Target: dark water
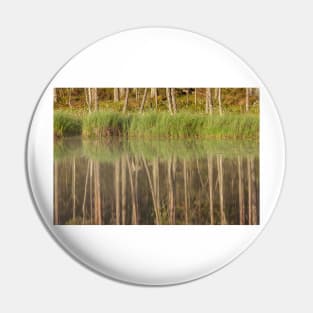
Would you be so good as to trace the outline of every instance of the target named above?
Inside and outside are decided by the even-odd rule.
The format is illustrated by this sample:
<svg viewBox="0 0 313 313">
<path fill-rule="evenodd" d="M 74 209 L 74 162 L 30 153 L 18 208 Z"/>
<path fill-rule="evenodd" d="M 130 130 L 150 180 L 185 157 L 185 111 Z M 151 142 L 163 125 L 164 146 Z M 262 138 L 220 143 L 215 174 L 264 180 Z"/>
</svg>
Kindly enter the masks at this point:
<svg viewBox="0 0 313 313">
<path fill-rule="evenodd" d="M 203 140 L 121 140 L 117 139 L 105 140 L 82 140 L 78 138 L 56 140 L 54 152 L 54 224 L 140 224 L 144 225 L 159 224 L 242 224 L 250 225 L 259 223 L 259 144 L 253 141 Z"/>
</svg>

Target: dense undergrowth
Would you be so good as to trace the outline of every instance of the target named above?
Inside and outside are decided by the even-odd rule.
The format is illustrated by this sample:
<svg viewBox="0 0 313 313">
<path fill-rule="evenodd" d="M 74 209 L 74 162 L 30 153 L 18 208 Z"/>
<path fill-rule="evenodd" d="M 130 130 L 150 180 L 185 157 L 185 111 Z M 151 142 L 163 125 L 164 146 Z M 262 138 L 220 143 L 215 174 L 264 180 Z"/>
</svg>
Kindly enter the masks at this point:
<svg viewBox="0 0 313 313">
<path fill-rule="evenodd" d="M 259 115 L 254 113 L 247 113 L 243 114 L 233 113 L 226 113 L 222 115 L 210 115 L 202 113 L 192 113 L 182 111 L 172 115 L 167 112 L 161 112 L 147 111 L 143 113 L 130 113 L 124 114 L 120 112 L 110 111 L 101 111 L 89 113 L 76 113 L 65 110 L 56 110 L 54 114 L 54 136 L 59 137 L 81 135 L 85 137 L 104 137 L 117 136 L 132 137 L 155 138 L 225 138 L 236 138 L 240 139 L 249 138 L 253 139 L 259 137 Z"/>
</svg>

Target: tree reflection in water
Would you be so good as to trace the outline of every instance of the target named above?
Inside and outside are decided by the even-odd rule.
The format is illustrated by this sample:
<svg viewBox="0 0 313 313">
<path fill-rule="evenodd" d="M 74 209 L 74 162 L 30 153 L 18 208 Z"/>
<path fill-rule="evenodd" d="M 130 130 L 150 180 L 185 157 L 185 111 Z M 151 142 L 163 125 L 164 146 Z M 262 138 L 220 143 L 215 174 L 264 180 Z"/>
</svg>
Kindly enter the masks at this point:
<svg viewBox="0 0 313 313">
<path fill-rule="evenodd" d="M 54 162 L 54 224 L 126 224 L 155 225 L 162 224 L 177 225 L 181 224 L 210 225 L 254 225 L 259 224 L 259 156 L 258 145 L 255 141 L 199 140 L 152 140 L 134 139 L 126 140 L 112 139 L 108 141 L 72 139 L 59 140 L 55 141 Z"/>
</svg>

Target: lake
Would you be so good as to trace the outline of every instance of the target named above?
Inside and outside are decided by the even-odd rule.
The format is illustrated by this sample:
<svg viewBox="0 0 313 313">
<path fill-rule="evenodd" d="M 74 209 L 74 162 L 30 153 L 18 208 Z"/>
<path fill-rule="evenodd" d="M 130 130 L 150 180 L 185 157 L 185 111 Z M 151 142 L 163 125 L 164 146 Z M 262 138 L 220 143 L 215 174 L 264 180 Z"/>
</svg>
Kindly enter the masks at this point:
<svg viewBox="0 0 313 313">
<path fill-rule="evenodd" d="M 54 224 L 69 225 L 93 224 L 108 225 L 181 225 L 185 224 L 202 225 L 259 225 L 259 145 L 257 141 L 188 139 L 175 140 L 161 139 L 134 139 L 110 138 L 99 140 L 76 138 L 55 139 L 54 150 Z"/>
</svg>

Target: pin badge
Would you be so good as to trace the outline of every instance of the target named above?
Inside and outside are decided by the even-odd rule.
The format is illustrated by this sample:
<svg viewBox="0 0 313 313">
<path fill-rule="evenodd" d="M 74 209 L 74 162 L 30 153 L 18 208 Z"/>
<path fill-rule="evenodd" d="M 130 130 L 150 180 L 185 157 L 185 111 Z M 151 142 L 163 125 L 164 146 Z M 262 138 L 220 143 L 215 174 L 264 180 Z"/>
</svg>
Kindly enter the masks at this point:
<svg viewBox="0 0 313 313">
<path fill-rule="evenodd" d="M 27 148 L 27 169 L 30 189 L 37 209 L 45 226 L 56 241 L 75 259 L 88 268 L 107 277 L 130 283 L 148 285 L 164 285 L 182 283 L 205 276 L 223 267 L 244 251 L 255 239 L 267 223 L 277 202 L 283 178 L 285 162 L 284 138 L 277 110 L 266 88 L 254 72 L 233 52 L 212 40 L 191 32 L 167 28 L 142 28 L 118 33 L 98 41 L 77 54 L 62 67 L 47 86 L 38 103 L 30 125 Z"/>
</svg>

